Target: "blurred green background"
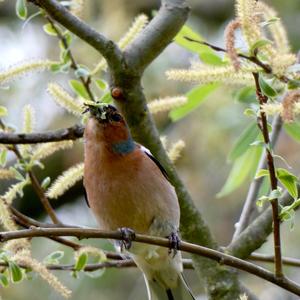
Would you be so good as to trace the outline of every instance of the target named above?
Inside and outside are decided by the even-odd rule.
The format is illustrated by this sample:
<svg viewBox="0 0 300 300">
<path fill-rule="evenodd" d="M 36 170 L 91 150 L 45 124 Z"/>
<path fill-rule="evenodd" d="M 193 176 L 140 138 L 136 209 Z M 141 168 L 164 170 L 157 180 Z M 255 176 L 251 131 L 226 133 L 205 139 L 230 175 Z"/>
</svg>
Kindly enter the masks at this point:
<svg viewBox="0 0 300 300">
<path fill-rule="evenodd" d="M 170 144 L 182 138 L 187 146 L 176 164 L 179 173 L 186 185 L 220 245 L 225 245 L 229 243 L 249 185 L 249 180 L 238 190 L 226 197 L 215 198 L 225 181 L 231 166 L 227 161 L 227 155 L 239 135 L 250 121 L 243 113 L 245 106 L 233 100 L 233 88 L 225 87 L 217 90 L 196 110 L 185 118 L 172 124 L 166 113 L 154 116 L 162 135 L 166 135 Z M 37 119 L 36 130 L 42 131 L 72 126 L 77 120 L 54 103 L 46 91 L 48 81 L 57 82 L 68 88 L 66 76 L 42 72 L 31 74 L 15 81 L 8 89 L 1 89 L 0 104 L 8 106 L 9 116 L 5 120 L 20 129 L 22 125 L 21 117 L 23 106 L 29 102 L 35 109 Z M 42 29 L 43 19 L 39 17 L 34 19 L 25 26 L 16 17 L 14 11 L 15 0 L 0 2 L 0 69 L 31 59 L 42 58 L 57 59 L 58 51 L 56 39 L 45 34 Z M 94 300 L 145 299 L 145 286 L 140 272 L 135 269 L 108 269 L 101 277 L 93 279 L 83 274 L 75 281 L 68 272 L 54 272 L 73 291 L 72 300 L 87 299 Z M 118 40 L 127 29 L 136 15 L 143 12 L 149 16 L 159 7 L 159 1 L 106 0 L 100 1 L 86 0 L 85 4 L 84 19 L 95 28 L 113 39 Z M 175 44 L 171 44 L 164 52 L 147 70 L 143 79 L 144 90 L 149 100 L 159 97 L 183 94 L 192 88 L 192 84 L 184 84 L 166 80 L 165 71 L 175 67 L 188 67 L 194 56 Z M 226 0 L 190 0 L 190 5 L 192 9 L 188 22 L 191 27 L 213 44 L 223 46 L 223 30 L 234 14 L 234 1 Z M 57 201 L 53 201 L 59 216 L 65 223 L 86 226 L 97 226 L 95 221 L 84 201 L 80 182 Z M 34 276 L 33 280 L 23 282 L 5 289 L 0 286 L 0 293 L 5 300 L 16 300 L 63 299 L 38 277 Z M 82 142 L 78 141 L 72 150 L 58 152 L 45 162 L 46 168 L 37 174 L 41 179 L 49 175 L 53 180 L 65 169 L 83 160 Z M 300 1 L 276 1 L 271 2 L 279 12 L 288 31 L 292 47 L 296 52 L 300 45 L 299 33 L 300 23 Z M 262 299 L 295 299 L 297 298 L 264 281 L 242 273 L 242 281 Z M 276 152 L 287 159 L 295 174 L 299 174 L 299 146 L 282 132 Z M 283 254 L 300 258 L 299 247 L 300 241 L 299 218 L 297 217 L 294 231 L 290 231 L 287 223 L 282 226 L 283 235 Z M 24 198 L 16 200 L 16 206 L 24 213 L 40 220 L 46 220 L 41 207 L 31 188 L 26 188 Z M 77 61 L 93 68 L 100 59 L 99 54 L 77 38 L 71 48 Z M 71 251 L 45 239 L 34 239 L 33 244 L 34 257 L 42 259 L 54 250 L 65 250 L 66 254 L 63 262 L 72 263 L 72 255 Z M 187 278 L 195 294 L 199 294 L 199 299 L 205 299 L 202 284 L 193 272 L 189 270 Z M 295 280 L 300 282 L 300 272 L 295 268 L 288 268 L 287 273 Z M 269 240 L 260 250 L 265 253 L 272 253 L 272 239 Z M 83 241 L 89 244 L 109 248 L 109 244 L 102 241 Z M 0 190 L 1 194 L 6 190 L 9 182 L 1 182 Z M 34 13 L 34 7 L 30 6 L 30 10 Z"/>
</svg>

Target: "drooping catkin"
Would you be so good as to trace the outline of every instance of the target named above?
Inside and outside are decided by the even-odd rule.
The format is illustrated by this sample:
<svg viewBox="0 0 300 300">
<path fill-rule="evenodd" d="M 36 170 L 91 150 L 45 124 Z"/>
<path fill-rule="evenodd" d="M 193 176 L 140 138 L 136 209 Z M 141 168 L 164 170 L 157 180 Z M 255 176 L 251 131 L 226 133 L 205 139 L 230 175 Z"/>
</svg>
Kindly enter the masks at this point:
<svg viewBox="0 0 300 300">
<path fill-rule="evenodd" d="M 130 44 L 135 38 L 144 28 L 147 24 L 149 20 L 147 16 L 145 14 L 141 14 L 136 17 L 128 30 L 122 38 L 117 43 L 120 49 L 123 50 L 127 47 L 126 46 Z M 93 75 L 107 68 L 107 64 L 105 60 L 102 58 L 91 74 Z"/>
<path fill-rule="evenodd" d="M 71 148 L 74 144 L 74 142 L 69 140 L 70 141 L 65 141 L 53 142 L 45 143 L 37 146 L 33 151 L 32 156 L 32 160 L 40 160 L 50 156 L 51 155 L 57 151 Z"/>
<path fill-rule="evenodd" d="M 148 107 L 151 113 L 154 114 L 161 112 L 168 111 L 174 108 L 175 108 L 179 107 L 183 105 L 187 102 L 187 97 L 185 96 L 178 96 L 176 97 L 168 97 L 157 99 L 154 100 L 148 103 Z"/>
<path fill-rule="evenodd" d="M 237 19 L 233 20 L 227 25 L 227 26 L 225 30 L 225 36 L 226 48 L 228 56 L 229 57 L 234 68 L 237 72 L 240 68 L 240 63 L 237 51 L 235 45 L 235 32 L 240 26 L 240 21 Z"/>
<path fill-rule="evenodd" d="M 293 122 L 295 117 L 295 114 L 294 109 L 295 103 L 299 102 L 300 98 L 300 90 L 295 90 L 288 92 L 285 96 L 282 102 L 282 118 L 284 122 Z"/>
<path fill-rule="evenodd" d="M 66 92 L 64 88 L 63 88 L 59 85 L 55 83 L 49 83 L 48 85 L 48 89 L 47 89 L 49 93 L 57 104 L 64 108 L 69 112 L 77 116 L 81 116 L 83 109 L 83 102 L 82 102 L 78 99 L 73 98 L 68 92 Z"/>
<path fill-rule="evenodd" d="M 46 192 L 47 197 L 51 198 L 52 199 L 56 199 L 62 195 L 69 189 L 73 186 L 75 185 L 75 183 L 82 179 L 83 175 L 83 171 L 84 165 L 83 163 L 80 163 L 76 165 L 63 172 L 55 181 Z"/>
<path fill-rule="evenodd" d="M 59 281 L 57 277 L 52 274 L 47 268 L 47 267 L 35 259 L 31 257 L 30 251 L 26 249 L 27 250 L 22 250 L 16 253 L 12 258 L 16 263 L 22 264 L 27 266 L 30 268 L 39 275 L 43 279 L 55 290 L 61 295 L 66 298 L 70 298 L 72 292 Z"/>
<path fill-rule="evenodd" d="M 182 140 L 178 140 L 178 141 L 171 145 L 170 149 L 167 152 L 168 155 L 170 159 L 173 163 L 180 157 L 182 152 L 185 147 L 185 142 Z"/>
<path fill-rule="evenodd" d="M 54 62 L 47 60 L 35 60 L 37 61 L 31 60 L 33 61 L 22 62 L 13 66 L 7 68 L 2 70 L 0 70 L 0 84 L 6 84 L 16 79 L 29 73 L 34 72 L 42 71 L 49 68 Z"/>
</svg>

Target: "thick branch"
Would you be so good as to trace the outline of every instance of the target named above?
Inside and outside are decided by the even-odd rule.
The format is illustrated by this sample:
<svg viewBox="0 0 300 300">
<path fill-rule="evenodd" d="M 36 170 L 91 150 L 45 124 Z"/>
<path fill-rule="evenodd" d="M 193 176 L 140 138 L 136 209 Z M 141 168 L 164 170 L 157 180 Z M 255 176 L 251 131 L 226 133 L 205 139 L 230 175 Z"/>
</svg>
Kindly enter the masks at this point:
<svg viewBox="0 0 300 300">
<path fill-rule="evenodd" d="M 189 8 L 186 2 L 182 0 L 162 0 L 162 4 L 157 14 L 145 28 L 129 46 L 125 50 L 125 59 L 130 69 L 141 72 L 159 55 L 172 40 L 184 24 L 188 16 Z"/>
<path fill-rule="evenodd" d="M 279 278 L 269 271 L 261 267 L 215 250 L 200 246 L 185 242 L 181 242 L 179 246 L 179 250 L 198 255 L 214 260 L 219 263 L 230 266 L 257 276 L 275 284 L 299 296 L 300 296 L 300 286 L 288 279 L 283 277 Z M 3 242 L 14 239 L 24 238 L 43 237 L 66 236 L 74 236 L 80 239 L 87 238 L 100 238 L 122 240 L 123 238 L 121 231 L 113 232 L 91 229 L 67 228 L 33 228 L 18 231 L 2 232 L 0 234 L 0 241 Z M 170 242 L 167 238 L 163 238 L 136 234 L 134 241 L 154 245 L 170 248 Z"/>
<path fill-rule="evenodd" d="M 26 134 L 22 133 L 14 133 L 0 132 L 0 144 L 29 144 L 42 143 L 59 141 L 66 140 L 74 140 L 82 137 L 83 135 L 84 127 L 80 125 L 75 125 L 75 126 L 63 129 L 52 131 L 41 133 L 30 133 Z"/>
</svg>

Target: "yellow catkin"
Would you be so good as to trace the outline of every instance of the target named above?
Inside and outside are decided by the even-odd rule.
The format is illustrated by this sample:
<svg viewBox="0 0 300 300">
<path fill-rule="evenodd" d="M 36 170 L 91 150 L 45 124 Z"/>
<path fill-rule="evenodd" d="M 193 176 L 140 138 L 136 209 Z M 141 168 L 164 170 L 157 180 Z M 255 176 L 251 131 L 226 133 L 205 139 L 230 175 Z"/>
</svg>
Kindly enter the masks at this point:
<svg viewBox="0 0 300 300">
<path fill-rule="evenodd" d="M 248 45 L 249 49 L 258 41 L 267 38 L 263 34 L 260 24 L 261 20 L 260 15 L 257 4 L 258 1 L 254 0 L 236 0 L 236 15 L 240 22 L 241 26 L 242 33 L 245 40 Z M 268 44 L 260 47 L 260 52 L 264 55 L 268 57 L 273 57 L 276 53 L 276 49 L 272 45 Z"/>
<path fill-rule="evenodd" d="M 31 257 L 29 250 L 22 250 L 16 253 L 12 258 L 16 263 L 25 265 L 32 269 L 35 272 L 43 279 L 55 290 L 61 295 L 66 298 L 70 298 L 72 292 L 59 281 L 57 277 L 52 274 L 47 268 L 47 267 L 42 264 L 35 259 Z"/>
<path fill-rule="evenodd" d="M 63 194 L 69 189 L 77 182 L 83 178 L 83 172 L 84 164 L 80 163 L 76 165 L 67 170 L 60 175 L 47 191 L 46 193 L 47 197 L 54 199 L 56 199 Z"/>
<path fill-rule="evenodd" d="M 282 104 L 280 103 L 266 103 L 261 106 L 261 111 L 263 111 L 266 115 L 271 116 L 282 113 Z"/>
<path fill-rule="evenodd" d="M 25 238 L 23 238 L 19 239 L 11 240 L 5 243 L 3 249 L 7 251 L 9 251 L 15 254 L 16 253 L 22 250 L 30 249 L 30 245 L 31 247 L 29 240 Z"/>
<path fill-rule="evenodd" d="M 181 156 L 182 151 L 185 147 L 185 142 L 183 140 L 179 140 L 171 146 L 167 153 L 171 161 L 174 162 Z"/>
<path fill-rule="evenodd" d="M 29 182 L 27 179 L 26 180 L 19 182 L 10 186 L 6 193 L 2 196 L 1 197 L 5 199 L 5 201 L 9 206 L 13 201 L 17 196 L 19 192 L 20 193 L 21 193 L 23 189 Z"/>
<path fill-rule="evenodd" d="M 259 25 L 259 20 L 255 14 L 257 2 L 256 0 L 237 0 L 236 3 L 236 15 L 240 22 L 241 27 L 243 32 L 243 35 L 249 47 L 252 45 L 261 38 L 261 33 Z"/>
<path fill-rule="evenodd" d="M 187 82 L 196 82 L 201 84 L 214 83 L 218 82 L 228 84 L 253 84 L 253 77 L 252 72 L 257 71 L 257 67 L 253 66 L 246 69 L 241 68 L 237 73 L 232 65 L 223 67 L 212 67 L 203 65 L 201 68 L 196 69 L 196 68 L 188 70 L 181 69 L 175 69 L 167 71 L 166 74 L 167 78 L 170 79 Z"/>
<path fill-rule="evenodd" d="M 268 28 L 271 34 L 277 51 L 282 54 L 286 54 L 290 52 L 290 47 L 289 42 L 285 28 L 282 23 L 280 19 L 279 19 L 274 22 L 268 25 Z M 264 20 L 267 21 L 271 19 L 272 18 L 277 18 L 278 16 L 277 11 L 276 13 L 275 9 L 260 1 L 258 1 L 257 4 L 257 10 L 262 12 Z"/>
<path fill-rule="evenodd" d="M 160 136 L 160 140 L 162 144 L 164 149 L 167 149 L 167 145 L 168 141 L 167 140 L 167 136 Z"/>
<path fill-rule="evenodd" d="M 185 96 L 177 96 L 175 97 L 168 97 L 154 100 L 149 103 L 148 102 L 148 107 L 151 113 L 154 114 L 161 112 L 169 111 L 170 110 L 174 108 L 179 107 L 183 105 L 187 102 L 187 97 Z"/>
<path fill-rule="evenodd" d="M 30 104 L 28 104 L 24 106 L 23 111 L 23 125 L 22 132 L 25 133 L 29 133 L 33 132 L 35 124 L 35 112 L 33 108 Z M 19 149 L 23 157 L 27 157 L 28 154 L 32 147 L 30 146 L 32 145 L 20 145 Z"/>
<path fill-rule="evenodd" d="M 135 18 L 131 26 L 122 38 L 117 43 L 121 50 L 125 49 L 127 45 L 128 45 L 134 40 L 137 35 L 141 32 L 148 22 L 148 18 L 146 15 L 142 14 Z M 92 72 L 91 74 L 93 75 L 100 71 L 104 70 L 107 68 L 107 64 L 105 60 L 102 58 L 99 63 Z"/>
<path fill-rule="evenodd" d="M 0 84 L 6 84 L 16 79 L 29 73 L 38 71 L 42 71 L 49 68 L 54 62 L 47 60 L 35 60 L 37 61 L 32 61 L 24 62 L 17 64 L 6 69 L 0 70 Z"/>
<path fill-rule="evenodd" d="M 17 226 L 12 217 L 8 207 L 4 200 L 5 199 L 0 198 L 0 222 L 6 230 L 10 231 L 17 230 Z"/>
<path fill-rule="evenodd" d="M 282 102 L 282 108 L 283 106 L 282 113 L 282 118 L 284 122 L 293 122 L 295 117 L 294 108 L 295 103 L 299 102 L 300 100 L 300 90 L 295 90 L 288 92 L 285 96 Z"/>
<path fill-rule="evenodd" d="M 240 27 L 240 23 L 238 19 L 231 21 L 227 26 L 225 30 L 225 36 L 226 48 L 228 56 L 230 59 L 234 68 L 236 71 L 240 69 L 240 63 L 239 59 L 238 54 L 235 47 L 235 31 Z"/>
<path fill-rule="evenodd" d="M 85 0 L 72 0 L 71 3 L 70 7 L 71 13 L 81 19 L 83 18 L 83 14 L 84 10 Z"/>
<path fill-rule="evenodd" d="M 57 142 L 53 142 L 45 143 L 36 147 L 32 154 L 32 160 L 40 160 L 45 158 L 51 155 L 57 151 L 71 148 L 73 146 L 74 142 L 72 141 L 61 141 Z"/>
<path fill-rule="evenodd" d="M 61 86 L 55 83 L 49 83 L 48 85 L 48 89 L 47 89 L 49 93 L 52 97 L 54 101 L 62 107 L 64 108 L 71 113 L 77 116 L 81 116 L 83 109 L 83 102 L 82 102 L 78 99 L 73 98 L 70 94 L 65 91 Z"/>
<path fill-rule="evenodd" d="M 26 133 L 30 133 L 33 132 L 35 124 L 35 112 L 33 108 L 30 104 L 28 104 L 24 106 L 23 111 L 23 128 L 22 132 Z"/>
<path fill-rule="evenodd" d="M 15 173 L 11 170 L 7 169 L 4 169 L 0 168 L 0 179 L 10 179 L 15 177 Z"/>
<path fill-rule="evenodd" d="M 272 56 L 269 57 L 271 67 L 274 74 L 278 75 L 282 75 L 286 72 L 287 68 L 293 65 L 296 61 L 296 56 L 293 54 L 279 54 L 277 53 Z"/>
</svg>

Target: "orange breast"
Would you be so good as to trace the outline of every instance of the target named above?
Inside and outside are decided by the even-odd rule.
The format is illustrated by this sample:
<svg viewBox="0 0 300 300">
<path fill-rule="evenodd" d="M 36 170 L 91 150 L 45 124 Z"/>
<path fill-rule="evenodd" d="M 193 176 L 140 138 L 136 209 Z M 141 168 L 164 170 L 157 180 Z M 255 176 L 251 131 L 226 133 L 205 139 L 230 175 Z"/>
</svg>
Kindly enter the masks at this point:
<svg viewBox="0 0 300 300">
<path fill-rule="evenodd" d="M 177 198 L 173 186 L 167 181 L 153 161 L 149 158 L 138 148 L 131 153 L 126 155 L 115 155 L 106 150 L 105 145 L 97 147 L 92 143 L 85 143 L 85 160 L 84 183 L 87 193 L 90 206 L 99 223 L 100 227 L 107 230 L 115 230 L 122 227 L 128 227 L 140 233 L 147 233 L 151 224 L 156 217 L 174 225 L 177 229 L 179 225 L 179 208 Z"/>
</svg>

